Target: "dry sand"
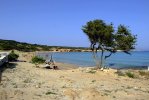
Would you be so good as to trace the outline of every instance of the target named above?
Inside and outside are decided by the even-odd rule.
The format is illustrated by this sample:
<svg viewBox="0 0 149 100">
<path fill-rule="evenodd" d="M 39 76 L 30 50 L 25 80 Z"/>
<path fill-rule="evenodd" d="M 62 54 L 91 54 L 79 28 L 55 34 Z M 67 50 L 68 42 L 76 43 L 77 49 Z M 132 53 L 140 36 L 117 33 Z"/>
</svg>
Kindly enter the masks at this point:
<svg viewBox="0 0 149 100">
<path fill-rule="evenodd" d="M 102 71 L 100 70 L 93 70 L 90 68 L 78 68 L 74 65 L 67 64 L 57 63 L 57 66 L 61 69 L 59 70 L 47 69 L 43 68 L 42 69 L 43 65 L 40 65 L 41 68 L 36 68 L 35 65 L 30 63 L 28 59 L 32 56 L 28 54 L 27 55 L 23 53 L 24 54 L 20 54 L 20 60 L 25 60 L 28 62 L 15 62 L 8 65 L 7 68 L 1 68 L 2 73 L 0 73 L 0 81 L 1 79 L 0 88 L 0 100 L 149 100 L 149 79 L 143 78 L 134 78 L 134 79 L 122 76 L 117 76 L 119 75 L 115 74 L 116 70 L 111 69 Z"/>
</svg>

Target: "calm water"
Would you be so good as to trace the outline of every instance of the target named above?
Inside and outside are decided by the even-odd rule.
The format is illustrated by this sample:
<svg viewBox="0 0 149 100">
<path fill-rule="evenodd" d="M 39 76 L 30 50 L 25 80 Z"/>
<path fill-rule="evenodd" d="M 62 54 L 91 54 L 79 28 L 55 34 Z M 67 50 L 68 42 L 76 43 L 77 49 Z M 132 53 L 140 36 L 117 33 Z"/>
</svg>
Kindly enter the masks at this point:
<svg viewBox="0 0 149 100">
<path fill-rule="evenodd" d="M 142 67 L 147 68 L 148 65 L 149 67 L 149 51 L 135 51 L 131 52 L 131 55 L 129 55 L 121 52 L 117 52 L 117 53 L 112 55 L 111 57 L 106 60 L 106 65 L 107 65 L 113 68 L 144 68 Z M 64 52 L 62 53 L 52 53 L 53 55 L 53 59 L 58 62 L 61 62 L 73 64 L 80 66 L 95 66 L 94 59 L 93 61 L 92 53 L 90 52 Z M 42 56 L 48 55 L 46 54 L 39 54 Z M 107 54 L 108 54 L 108 52 L 104 53 Z M 49 55 L 51 54 L 50 52 Z M 100 55 L 100 52 L 99 53 Z"/>
</svg>

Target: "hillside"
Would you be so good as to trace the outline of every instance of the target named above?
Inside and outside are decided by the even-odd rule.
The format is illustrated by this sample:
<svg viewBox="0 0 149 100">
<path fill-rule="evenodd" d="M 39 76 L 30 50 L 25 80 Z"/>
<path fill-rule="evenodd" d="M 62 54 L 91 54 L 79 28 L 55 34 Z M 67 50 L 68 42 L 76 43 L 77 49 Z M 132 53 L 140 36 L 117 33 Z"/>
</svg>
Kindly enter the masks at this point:
<svg viewBox="0 0 149 100">
<path fill-rule="evenodd" d="M 19 42 L 14 40 L 6 40 L 0 39 L 0 50 L 14 50 L 12 49 L 16 50 L 28 52 L 31 51 L 58 51 L 62 49 L 63 49 L 64 52 L 66 49 L 69 49 L 69 51 L 77 51 L 88 50 L 88 48 L 80 47 L 74 47 L 60 46 L 51 46 L 36 44 L 32 44 L 23 42 Z"/>
</svg>

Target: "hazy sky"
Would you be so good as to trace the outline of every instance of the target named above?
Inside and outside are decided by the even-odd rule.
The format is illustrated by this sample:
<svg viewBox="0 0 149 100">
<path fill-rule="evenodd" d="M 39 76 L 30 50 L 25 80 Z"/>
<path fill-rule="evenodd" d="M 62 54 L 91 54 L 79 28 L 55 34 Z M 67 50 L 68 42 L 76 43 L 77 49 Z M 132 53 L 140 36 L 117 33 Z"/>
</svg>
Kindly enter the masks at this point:
<svg viewBox="0 0 149 100">
<path fill-rule="evenodd" d="M 84 24 L 88 21 L 96 19 L 100 19 L 104 20 L 108 23 L 113 22 L 116 28 L 120 24 L 124 24 L 130 27 L 131 32 L 138 35 L 137 50 L 149 50 L 149 0 L 0 0 L 0 39 L 6 39 L 15 40 L 23 42 L 35 43 L 42 44 L 50 45 L 69 46 L 81 46 L 86 47 L 90 45 L 87 36 L 83 33 L 81 29 Z"/>
</svg>

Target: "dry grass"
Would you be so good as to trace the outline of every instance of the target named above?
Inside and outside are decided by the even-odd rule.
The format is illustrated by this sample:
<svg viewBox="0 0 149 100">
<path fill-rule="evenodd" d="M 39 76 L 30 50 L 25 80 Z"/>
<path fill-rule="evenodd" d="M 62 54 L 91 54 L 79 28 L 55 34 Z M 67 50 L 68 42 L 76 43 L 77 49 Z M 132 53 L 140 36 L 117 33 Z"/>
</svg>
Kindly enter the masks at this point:
<svg viewBox="0 0 149 100">
<path fill-rule="evenodd" d="M 149 71 L 139 71 L 139 73 L 140 75 L 145 77 L 148 78 L 149 78 Z"/>
</svg>

